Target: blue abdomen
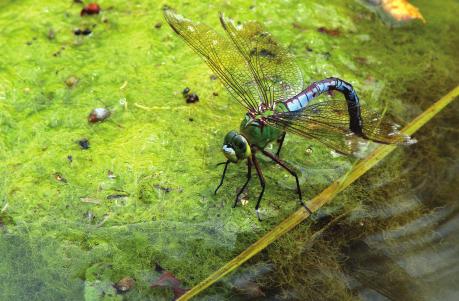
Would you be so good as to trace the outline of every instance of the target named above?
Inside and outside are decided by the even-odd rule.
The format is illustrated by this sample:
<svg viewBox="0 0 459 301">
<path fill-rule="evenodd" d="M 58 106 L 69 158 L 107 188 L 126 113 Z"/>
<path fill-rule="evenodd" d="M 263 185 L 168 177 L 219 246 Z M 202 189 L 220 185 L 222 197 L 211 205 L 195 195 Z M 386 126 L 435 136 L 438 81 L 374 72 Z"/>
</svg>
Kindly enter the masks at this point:
<svg viewBox="0 0 459 301">
<path fill-rule="evenodd" d="M 282 102 L 287 110 L 292 112 L 301 110 L 307 106 L 310 101 L 323 93 L 335 90 L 343 93 L 346 99 L 350 121 L 350 130 L 357 134 L 362 134 L 362 124 L 359 99 L 351 84 L 340 79 L 331 77 L 314 83 L 309 86 L 303 91 L 297 95 L 283 102 Z"/>
</svg>

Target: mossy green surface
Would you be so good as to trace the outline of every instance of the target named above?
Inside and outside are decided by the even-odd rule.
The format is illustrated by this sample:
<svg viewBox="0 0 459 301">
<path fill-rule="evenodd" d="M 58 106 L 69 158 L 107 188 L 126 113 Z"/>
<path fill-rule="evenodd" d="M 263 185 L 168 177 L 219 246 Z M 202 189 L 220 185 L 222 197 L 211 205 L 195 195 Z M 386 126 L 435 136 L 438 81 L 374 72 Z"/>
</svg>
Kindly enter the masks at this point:
<svg viewBox="0 0 459 301">
<path fill-rule="evenodd" d="M 214 166 L 225 159 L 219 150 L 226 131 L 238 128 L 244 112 L 229 96 L 218 81 L 212 80 L 210 70 L 173 32 L 163 20 L 161 7 L 167 2 L 133 1 L 100 1 L 101 15 L 80 17 L 81 5 L 70 1 L 3 1 L 0 5 L 0 211 L 0 276 L 0 300 L 116 300 L 171 299 L 170 291 L 148 288 L 160 274 L 154 270 L 155 262 L 170 271 L 188 287 L 194 285 L 241 251 L 297 207 L 293 179 L 267 160 L 261 162 L 268 184 L 261 207 L 264 221 L 258 223 L 252 206 L 259 190 L 255 180 L 249 188 L 249 205 L 231 209 L 236 191 L 243 182 L 245 168 L 232 166 L 224 185 L 217 197 L 213 193 L 222 171 Z M 450 33 L 459 31 L 457 16 L 459 5 L 454 1 L 416 1 L 428 23 L 415 22 L 392 30 L 357 1 L 307 1 L 261 3 L 247 1 L 183 2 L 173 5 L 181 14 L 220 29 L 217 15 L 220 10 L 240 21 L 255 19 L 264 23 L 269 31 L 297 57 L 307 83 L 331 76 L 340 77 L 352 83 L 366 104 L 378 110 L 386 109 L 398 119 L 407 121 L 456 84 L 459 72 L 457 61 L 459 37 Z M 302 188 L 307 199 L 349 169 L 354 159 L 335 158 L 320 144 L 289 136 L 281 155 L 300 171 Z M 323 214 L 357 207 L 363 183 L 359 183 L 354 193 L 323 209 Z M 113 111 L 106 122 L 89 124 L 86 117 L 93 108 L 106 106 Z M 136 287 L 124 296 L 117 295 L 112 285 L 125 276 L 136 278 Z M 406 155 L 400 150 L 396 160 L 382 171 L 395 178 Z M 201 97 L 198 103 L 186 104 L 180 92 L 188 86 Z M 90 36 L 76 36 L 72 31 L 77 28 L 93 30 Z M 339 36 L 327 35 L 318 31 L 320 27 L 339 30 Z M 76 142 L 84 137 L 90 141 L 90 149 L 82 149 Z M 71 76 L 79 80 L 71 88 L 65 83 Z M 57 172 L 66 180 L 56 179 Z"/>
</svg>

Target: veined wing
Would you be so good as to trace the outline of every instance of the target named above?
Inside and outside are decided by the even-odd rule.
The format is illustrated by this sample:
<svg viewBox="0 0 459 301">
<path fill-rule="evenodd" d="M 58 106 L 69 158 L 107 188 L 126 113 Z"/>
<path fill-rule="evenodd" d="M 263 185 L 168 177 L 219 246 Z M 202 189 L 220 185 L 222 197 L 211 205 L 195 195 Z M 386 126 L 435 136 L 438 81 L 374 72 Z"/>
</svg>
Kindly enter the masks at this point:
<svg viewBox="0 0 459 301">
<path fill-rule="evenodd" d="M 349 128 L 349 117 L 347 105 L 344 100 L 325 100 L 308 106 L 299 111 L 277 113 L 266 118 L 269 125 L 270 125 L 301 136 L 314 139 L 343 154 L 354 154 L 358 151 L 363 138 L 380 143 L 391 144 L 411 144 L 417 142 L 408 136 L 398 131 L 399 126 L 385 118 L 378 113 L 361 107 L 361 115 L 363 123 L 363 137 L 357 137 Z"/>
<path fill-rule="evenodd" d="M 165 18 L 174 31 L 185 40 L 190 47 L 203 58 L 210 68 L 218 77 L 221 80 L 228 91 L 236 100 L 248 110 L 259 113 L 260 105 L 263 101 L 257 81 L 251 73 L 246 60 L 228 37 L 219 35 L 211 28 L 204 24 L 196 23 L 177 14 L 172 9 L 165 9 L 164 14 Z"/>
<path fill-rule="evenodd" d="M 304 88 L 303 76 L 301 70 L 294 60 L 293 56 L 277 43 L 268 32 L 266 32 L 262 25 L 253 21 L 238 25 L 235 25 L 233 20 L 227 18 L 220 14 L 220 20 L 223 27 L 238 50 L 247 62 L 247 66 L 255 79 L 260 95 L 261 94 L 265 107 L 273 109 L 276 102 L 283 101 L 300 93 Z"/>
</svg>

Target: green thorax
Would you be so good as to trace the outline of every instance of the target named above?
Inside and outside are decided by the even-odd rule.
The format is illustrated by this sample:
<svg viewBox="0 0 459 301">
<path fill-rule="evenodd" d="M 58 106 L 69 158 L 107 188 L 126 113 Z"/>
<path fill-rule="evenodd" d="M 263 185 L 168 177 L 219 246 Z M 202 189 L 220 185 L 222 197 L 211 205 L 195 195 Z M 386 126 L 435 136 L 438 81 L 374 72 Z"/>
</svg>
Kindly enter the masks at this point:
<svg viewBox="0 0 459 301">
<path fill-rule="evenodd" d="M 263 116 L 250 117 L 252 116 L 246 114 L 245 117 L 240 126 L 240 131 L 242 135 L 246 138 L 250 145 L 254 145 L 262 149 L 264 149 L 268 143 L 272 142 L 278 139 L 281 135 L 282 131 L 276 128 L 267 125 L 263 125 L 259 118 L 269 115 L 272 115 L 273 111 L 267 111 L 263 113 Z"/>
</svg>

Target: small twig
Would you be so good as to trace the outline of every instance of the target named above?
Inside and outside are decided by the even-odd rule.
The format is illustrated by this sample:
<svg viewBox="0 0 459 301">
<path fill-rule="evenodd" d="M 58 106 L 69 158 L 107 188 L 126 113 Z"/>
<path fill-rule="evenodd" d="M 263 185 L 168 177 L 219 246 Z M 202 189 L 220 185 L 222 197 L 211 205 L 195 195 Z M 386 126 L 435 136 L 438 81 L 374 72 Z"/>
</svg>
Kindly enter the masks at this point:
<svg viewBox="0 0 459 301">
<path fill-rule="evenodd" d="M 9 205 L 10 204 L 6 203 L 0 212 L 1 213 L 5 212 L 7 209 Z"/>
<path fill-rule="evenodd" d="M 101 202 L 100 200 L 87 197 L 81 197 L 80 200 L 81 202 L 85 203 L 100 204 Z"/>
<path fill-rule="evenodd" d="M 119 89 L 122 90 L 127 86 L 128 82 L 126 81 L 124 81 L 124 82 L 120 87 Z"/>
<path fill-rule="evenodd" d="M 135 106 L 138 108 L 148 111 L 168 110 L 177 109 L 187 109 L 187 107 L 186 106 L 182 106 L 168 107 L 170 106 L 158 107 L 160 106 L 149 107 L 136 103 L 134 103 L 134 107 Z"/>
</svg>

